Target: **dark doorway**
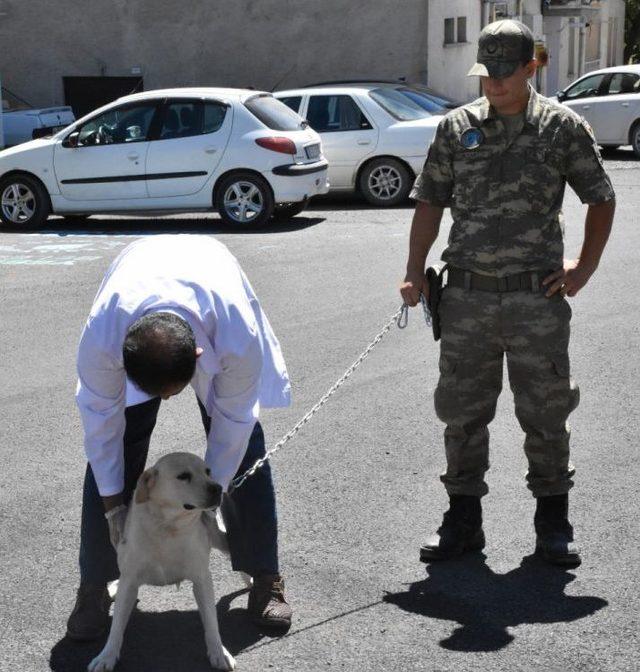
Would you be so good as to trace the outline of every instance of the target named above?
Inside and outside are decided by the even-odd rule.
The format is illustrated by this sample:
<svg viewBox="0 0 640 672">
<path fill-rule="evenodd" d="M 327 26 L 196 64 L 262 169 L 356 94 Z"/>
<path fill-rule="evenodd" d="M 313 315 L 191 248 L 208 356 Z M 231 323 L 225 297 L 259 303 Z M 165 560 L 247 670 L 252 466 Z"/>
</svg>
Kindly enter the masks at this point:
<svg viewBox="0 0 640 672">
<path fill-rule="evenodd" d="M 65 104 L 71 106 L 76 118 L 80 117 L 103 105 L 111 102 L 119 97 L 144 90 L 142 77 L 108 77 L 96 76 L 94 77 L 63 77 L 65 100 Z"/>
</svg>

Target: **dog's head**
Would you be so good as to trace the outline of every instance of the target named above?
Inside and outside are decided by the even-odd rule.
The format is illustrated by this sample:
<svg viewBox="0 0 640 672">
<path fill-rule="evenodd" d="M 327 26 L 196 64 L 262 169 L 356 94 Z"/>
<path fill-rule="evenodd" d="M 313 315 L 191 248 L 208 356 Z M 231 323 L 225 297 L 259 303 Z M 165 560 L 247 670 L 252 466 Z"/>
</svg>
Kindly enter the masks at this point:
<svg viewBox="0 0 640 672">
<path fill-rule="evenodd" d="M 140 504 L 149 501 L 163 507 L 187 510 L 204 510 L 217 508 L 220 504 L 222 495 L 222 487 L 211 478 L 210 470 L 202 459 L 190 453 L 171 453 L 161 458 L 153 467 L 146 470 L 139 478 L 135 492 L 135 503 Z"/>
</svg>

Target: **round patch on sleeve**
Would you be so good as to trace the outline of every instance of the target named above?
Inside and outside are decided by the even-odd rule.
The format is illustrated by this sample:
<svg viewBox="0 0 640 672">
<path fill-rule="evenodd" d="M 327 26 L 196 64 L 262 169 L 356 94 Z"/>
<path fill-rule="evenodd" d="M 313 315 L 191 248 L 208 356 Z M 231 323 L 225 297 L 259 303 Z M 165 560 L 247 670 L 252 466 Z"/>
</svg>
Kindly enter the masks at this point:
<svg viewBox="0 0 640 672">
<path fill-rule="evenodd" d="M 464 148 L 469 150 L 478 148 L 484 143 L 485 137 L 483 131 L 478 128 L 469 128 L 460 135 L 459 142 Z"/>
</svg>

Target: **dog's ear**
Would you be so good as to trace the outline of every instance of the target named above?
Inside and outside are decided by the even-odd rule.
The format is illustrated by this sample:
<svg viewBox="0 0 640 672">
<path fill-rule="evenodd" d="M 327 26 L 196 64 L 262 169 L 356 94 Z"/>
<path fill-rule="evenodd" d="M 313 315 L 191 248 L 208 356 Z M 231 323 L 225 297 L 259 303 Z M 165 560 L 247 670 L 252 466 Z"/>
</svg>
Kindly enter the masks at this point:
<svg viewBox="0 0 640 672">
<path fill-rule="evenodd" d="M 157 478 L 157 471 L 155 468 L 151 468 L 144 471 L 144 473 L 139 478 L 135 492 L 135 501 L 137 504 L 141 504 L 149 500 L 151 490 L 155 485 Z"/>
</svg>

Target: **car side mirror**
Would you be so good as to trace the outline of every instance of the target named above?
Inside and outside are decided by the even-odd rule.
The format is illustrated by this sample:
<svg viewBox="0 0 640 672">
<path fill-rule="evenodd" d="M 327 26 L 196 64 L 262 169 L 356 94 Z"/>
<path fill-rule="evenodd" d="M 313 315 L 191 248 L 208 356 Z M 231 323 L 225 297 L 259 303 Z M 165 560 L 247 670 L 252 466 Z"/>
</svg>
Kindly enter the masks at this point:
<svg viewBox="0 0 640 672">
<path fill-rule="evenodd" d="M 80 135 L 79 131 L 75 131 L 65 138 L 62 143 L 62 146 L 68 148 L 77 148 L 79 145 L 79 135 Z"/>
<path fill-rule="evenodd" d="M 558 100 L 559 101 L 560 101 L 564 100 L 566 96 L 564 92 L 562 91 L 557 91 L 556 95 Z"/>
</svg>

